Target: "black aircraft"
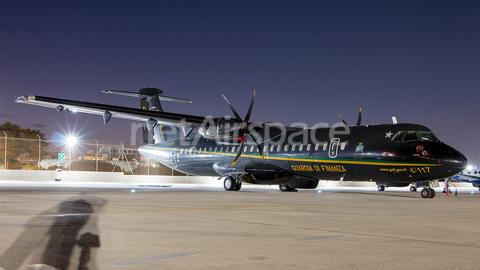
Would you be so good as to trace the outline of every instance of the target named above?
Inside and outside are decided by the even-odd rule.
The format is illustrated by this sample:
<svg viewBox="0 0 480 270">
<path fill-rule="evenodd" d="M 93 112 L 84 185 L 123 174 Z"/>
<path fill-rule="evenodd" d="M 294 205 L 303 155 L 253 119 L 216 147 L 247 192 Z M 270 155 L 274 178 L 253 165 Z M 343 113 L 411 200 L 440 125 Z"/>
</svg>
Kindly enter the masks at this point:
<svg viewBox="0 0 480 270">
<path fill-rule="evenodd" d="M 424 198 L 432 198 L 436 195 L 433 187 L 439 186 L 437 180 L 450 177 L 464 170 L 467 165 L 466 157 L 453 148 L 441 142 L 428 127 L 416 124 L 397 124 L 361 125 L 361 110 L 356 126 L 350 126 L 342 119 L 343 125 L 326 128 L 293 128 L 274 123 L 261 123 L 249 122 L 255 98 L 255 92 L 245 119 L 241 118 L 228 100 L 224 97 L 234 114 L 235 118 L 223 117 L 215 118 L 163 112 L 160 101 L 192 102 L 187 100 L 163 96 L 161 90 L 154 88 L 143 88 L 137 93 L 112 90 L 103 92 L 139 98 L 141 109 L 123 107 L 30 95 L 17 98 L 15 102 L 54 108 L 59 112 L 72 111 L 92 114 L 103 115 L 104 124 L 108 124 L 112 117 L 142 121 L 145 146 L 139 147 L 139 152 L 171 168 L 187 174 L 203 176 L 218 176 L 224 179 L 224 189 L 230 191 L 239 191 L 243 182 L 268 185 L 279 185 L 281 191 L 294 191 L 298 188 L 315 189 L 321 180 L 356 181 L 375 181 L 380 192 L 389 186 L 402 187 L 412 184 L 425 187 L 420 194 Z"/>
</svg>

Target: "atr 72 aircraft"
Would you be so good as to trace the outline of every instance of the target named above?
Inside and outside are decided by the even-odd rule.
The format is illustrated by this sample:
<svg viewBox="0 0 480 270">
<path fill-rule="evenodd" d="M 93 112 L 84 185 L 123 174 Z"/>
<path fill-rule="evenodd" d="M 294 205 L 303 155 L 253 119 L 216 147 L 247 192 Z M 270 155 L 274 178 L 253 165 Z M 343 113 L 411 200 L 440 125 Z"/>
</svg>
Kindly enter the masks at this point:
<svg viewBox="0 0 480 270">
<path fill-rule="evenodd" d="M 412 183 L 425 187 L 420 194 L 424 198 L 432 198 L 436 195 L 433 188 L 439 184 L 437 180 L 452 176 L 464 170 L 467 164 L 466 157 L 453 148 L 443 143 L 425 126 L 414 124 L 399 124 L 361 125 L 361 110 L 356 126 L 343 125 L 335 128 L 293 128 L 274 123 L 257 123 L 249 121 L 254 103 L 255 93 L 245 118 L 242 119 L 230 103 L 224 96 L 235 117 L 220 117 L 216 118 L 163 112 L 160 100 L 192 103 L 191 101 L 163 96 L 161 90 L 154 88 L 143 88 L 136 93 L 112 90 L 103 92 L 139 98 L 141 109 L 123 107 L 31 95 L 18 97 L 15 102 L 54 108 L 59 112 L 70 111 L 102 115 L 104 124 L 108 124 L 112 117 L 141 121 L 144 123 L 144 141 L 146 145 L 139 148 L 139 152 L 171 168 L 187 174 L 205 176 L 217 176 L 224 179 L 224 189 L 230 191 L 239 191 L 243 182 L 270 185 L 279 185 L 281 191 L 294 191 L 298 188 L 315 189 L 321 180 L 356 181 L 375 181 L 380 192 L 389 186 L 402 187 Z M 149 133 L 154 139 L 154 143 L 148 144 Z"/>
</svg>

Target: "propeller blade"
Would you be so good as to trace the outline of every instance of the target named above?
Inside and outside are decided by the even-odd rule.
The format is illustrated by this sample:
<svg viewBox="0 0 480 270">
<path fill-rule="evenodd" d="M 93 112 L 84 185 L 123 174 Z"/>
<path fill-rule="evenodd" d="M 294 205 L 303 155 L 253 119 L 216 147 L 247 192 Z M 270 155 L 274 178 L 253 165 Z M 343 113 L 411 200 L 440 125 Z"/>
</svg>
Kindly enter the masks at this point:
<svg viewBox="0 0 480 270">
<path fill-rule="evenodd" d="M 233 167 L 240 157 L 242 153 L 245 140 L 243 136 L 241 142 L 241 143 L 239 147 L 238 151 L 232 164 L 231 167 Z"/>
<path fill-rule="evenodd" d="M 262 147 L 260 145 L 257 141 L 252 134 L 249 134 L 252 139 L 256 144 L 258 150 L 263 161 L 264 157 Z"/>
<path fill-rule="evenodd" d="M 255 97 L 255 91 L 254 91 L 252 100 L 246 116 L 244 120 L 245 123 L 248 123 L 250 118 L 254 103 Z"/>
<path fill-rule="evenodd" d="M 341 119 L 343 123 L 347 126 L 348 126 L 347 122 L 343 119 L 344 118 L 340 116 L 340 114 L 337 115 L 341 118 Z"/>
<path fill-rule="evenodd" d="M 234 108 L 225 96 L 222 93 L 222 95 L 228 104 L 235 116 L 237 121 L 240 123 L 242 122 L 242 120 L 240 116 L 238 114 Z"/>
<path fill-rule="evenodd" d="M 357 126 L 361 125 L 362 115 L 362 111 L 360 106 L 359 114 L 357 122 Z"/>
</svg>

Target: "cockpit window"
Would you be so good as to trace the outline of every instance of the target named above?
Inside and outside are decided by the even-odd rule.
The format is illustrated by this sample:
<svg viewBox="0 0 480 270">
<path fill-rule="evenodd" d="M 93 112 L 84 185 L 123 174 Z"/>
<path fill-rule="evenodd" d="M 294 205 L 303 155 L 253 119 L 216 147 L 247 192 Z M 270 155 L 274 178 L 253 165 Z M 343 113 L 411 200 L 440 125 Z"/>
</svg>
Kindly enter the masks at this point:
<svg viewBox="0 0 480 270">
<path fill-rule="evenodd" d="M 419 139 L 415 131 L 407 131 L 403 140 L 404 142 L 413 141 L 418 141 Z"/>
<path fill-rule="evenodd" d="M 397 141 L 399 142 L 401 141 L 403 136 L 405 132 L 406 131 L 398 131 L 392 138 L 391 140 L 393 141 Z"/>
<path fill-rule="evenodd" d="M 438 139 L 432 132 L 428 131 L 417 131 L 417 132 L 419 136 L 421 141 L 438 141 Z"/>
</svg>

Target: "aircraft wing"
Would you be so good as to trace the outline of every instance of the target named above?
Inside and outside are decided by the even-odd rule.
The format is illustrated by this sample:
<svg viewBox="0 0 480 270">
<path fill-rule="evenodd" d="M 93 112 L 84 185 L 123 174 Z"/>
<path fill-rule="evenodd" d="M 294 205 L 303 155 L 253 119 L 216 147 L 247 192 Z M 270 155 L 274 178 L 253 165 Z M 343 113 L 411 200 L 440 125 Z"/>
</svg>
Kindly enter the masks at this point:
<svg viewBox="0 0 480 270">
<path fill-rule="evenodd" d="M 476 176 L 466 175 L 462 174 L 458 174 L 453 176 L 449 178 L 452 179 L 459 181 L 473 183 L 480 184 L 480 177 Z"/>
<path fill-rule="evenodd" d="M 65 111 L 86 113 L 88 114 L 103 115 L 105 124 L 107 124 L 111 117 L 138 121 L 155 122 L 162 124 L 170 124 L 199 127 L 203 122 L 205 117 L 164 112 L 144 110 L 140 109 L 125 107 L 101 104 L 62 99 L 32 95 L 18 97 L 14 102 L 51 108 L 55 108 L 59 112 Z"/>
</svg>

